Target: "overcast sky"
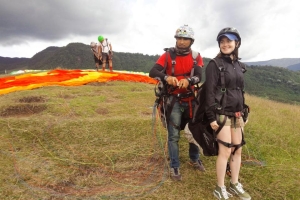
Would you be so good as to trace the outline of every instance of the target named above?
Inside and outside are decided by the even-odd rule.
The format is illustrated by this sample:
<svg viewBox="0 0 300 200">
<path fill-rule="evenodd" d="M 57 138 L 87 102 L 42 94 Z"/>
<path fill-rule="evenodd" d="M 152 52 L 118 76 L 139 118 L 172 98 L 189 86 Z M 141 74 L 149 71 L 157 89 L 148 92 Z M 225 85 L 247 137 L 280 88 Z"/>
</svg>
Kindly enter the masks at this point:
<svg viewBox="0 0 300 200">
<path fill-rule="evenodd" d="M 200 52 L 203 57 L 213 58 L 219 51 L 216 36 L 222 28 L 230 26 L 237 28 L 241 34 L 242 42 L 239 53 L 243 61 L 261 61 L 282 58 L 300 58 L 300 22 L 299 0 L 176 0 L 0 0 L 0 57 L 30 57 L 50 46 L 65 46 L 72 42 L 77 42 L 88 44 L 92 41 L 97 42 L 98 35 L 102 35 L 110 40 L 115 52 L 127 52 L 154 55 L 163 53 L 163 48 L 175 45 L 174 35 L 177 28 L 185 24 L 193 28 L 195 33 L 195 42 L 191 48 Z"/>
</svg>

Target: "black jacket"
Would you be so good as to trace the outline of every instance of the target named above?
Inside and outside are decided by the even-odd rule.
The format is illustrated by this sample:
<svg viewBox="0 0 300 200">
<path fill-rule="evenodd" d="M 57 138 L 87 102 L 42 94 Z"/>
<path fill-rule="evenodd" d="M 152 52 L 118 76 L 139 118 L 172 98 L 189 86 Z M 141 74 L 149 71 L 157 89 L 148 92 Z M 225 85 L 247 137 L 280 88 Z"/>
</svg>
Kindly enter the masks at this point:
<svg viewBox="0 0 300 200">
<path fill-rule="evenodd" d="M 225 93 L 226 103 L 223 108 L 225 112 L 232 113 L 242 111 L 244 103 L 244 75 L 245 69 L 244 64 L 238 61 L 234 61 L 232 62 L 231 58 L 227 57 L 223 57 L 219 58 L 217 57 L 214 59 L 222 59 L 224 66 L 225 86 L 226 88 Z M 220 71 L 216 63 L 211 61 L 207 66 L 206 71 L 206 115 L 209 122 L 215 121 L 216 119 L 215 112 L 215 108 L 222 106 L 222 96 L 220 75 Z"/>
</svg>

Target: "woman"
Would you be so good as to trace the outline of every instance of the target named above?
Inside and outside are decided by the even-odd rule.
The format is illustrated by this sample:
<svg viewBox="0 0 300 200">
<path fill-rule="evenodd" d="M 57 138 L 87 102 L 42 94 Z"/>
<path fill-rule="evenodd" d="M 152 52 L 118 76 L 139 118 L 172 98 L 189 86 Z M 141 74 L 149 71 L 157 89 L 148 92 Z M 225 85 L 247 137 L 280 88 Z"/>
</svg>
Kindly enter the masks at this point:
<svg viewBox="0 0 300 200">
<path fill-rule="evenodd" d="M 244 107 L 244 78 L 243 73 L 246 71 L 243 63 L 239 62 L 238 51 L 241 44 L 241 38 L 239 33 L 234 27 L 228 27 L 221 30 L 218 35 L 217 38 L 220 50 L 219 54 L 215 58 L 215 62 L 210 62 L 207 67 L 206 72 L 206 115 L 213 130 L 218 130 L 221 124 L 225 124 L 217 135 L 217 139 L 219 144 L 219 150 L 216 162 L 217 185 L 213 193 L 216 198 L 221 199 L 228 199 L 231 194 L 227 192 L 225 184 L 224 185 L 225 180 L 226 168 L 229 157 L 230 159 L 229 163 L 231 171 L 231 177 L 229 190 L 234 194 L 245 200 L 250 200 L 251 198 L 249 194 L 243 190 L 242 185 L 238 182 L 241 163 L 241 159 L 242 145 L 245 144 L 243 138 L 243 128 L 245 124 L 242 116 L 242 112 Z M 224 82 L 220 75 L 221 70 L 225 78 Z M 215 63 L 220 63 L 219 66 Z"/>
</svg>

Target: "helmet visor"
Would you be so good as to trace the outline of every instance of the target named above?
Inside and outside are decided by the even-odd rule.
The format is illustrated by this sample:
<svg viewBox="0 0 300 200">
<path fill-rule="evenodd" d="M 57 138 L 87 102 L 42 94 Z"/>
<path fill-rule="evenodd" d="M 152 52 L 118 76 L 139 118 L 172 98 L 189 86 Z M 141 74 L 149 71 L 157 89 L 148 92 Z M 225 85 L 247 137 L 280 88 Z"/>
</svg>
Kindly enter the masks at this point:
<svg viewBox="0 0 300 200">
<path fill-rule="evenodd" d="M 234 40 L 238 41 L 238 39 L 234 34 L 226 33 L 224 34 L 222 34 L 218 36 L 217 40 L 219 41 L 221 38 L 221 37 L 225 36 L 226 37 L 230 40 L 233 41 Z"/>
</svg>

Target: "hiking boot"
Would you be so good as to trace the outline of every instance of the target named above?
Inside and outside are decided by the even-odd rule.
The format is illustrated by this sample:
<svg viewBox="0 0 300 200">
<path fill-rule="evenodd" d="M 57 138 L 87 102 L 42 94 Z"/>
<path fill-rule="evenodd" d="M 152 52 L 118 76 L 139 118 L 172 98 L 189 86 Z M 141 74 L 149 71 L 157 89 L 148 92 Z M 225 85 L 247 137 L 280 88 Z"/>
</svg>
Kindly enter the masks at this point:
<svg viewBox="0 0 300 200">
<path fill-rule="evenodd" d="M 231 180 L 230 182 L 230 186 L 229 190 L 238 196 L 239 196 L 240 199 L 245 200 L 250 200 L 251 198 L 251 197 L 248 193 L 244 191 L 242 184 L 238 182 L 238 183 L 235 184 L 231 183 Z"/>
<path fill-rule="evenodd" d="M 179 169 L 180 168 L 171 168 L 170 171 L 170 175 L 172 180 L 177 181 L 181 181 L 182 179 Z"/>
<path fill-rule="evenodd" d="M 192 165 L 195 170 L 198 170 L 204 172 L 205 170 L 205 169 L 201 161 L 202 160 L 198 160 L 196 161 L 191 160 L 190 159 L 189 164 Z"/>
<path fill-rule="evenodd" d="M 228 199 L 233 196 L 233 195 L 228 192 L 227 191 L 225 186 L 219 187 L 220 186 L 216 186 L 215 191 L 214 189 L 213 194 L 217 199 L 221 200 L 225 200 Z"/>
</svg>

